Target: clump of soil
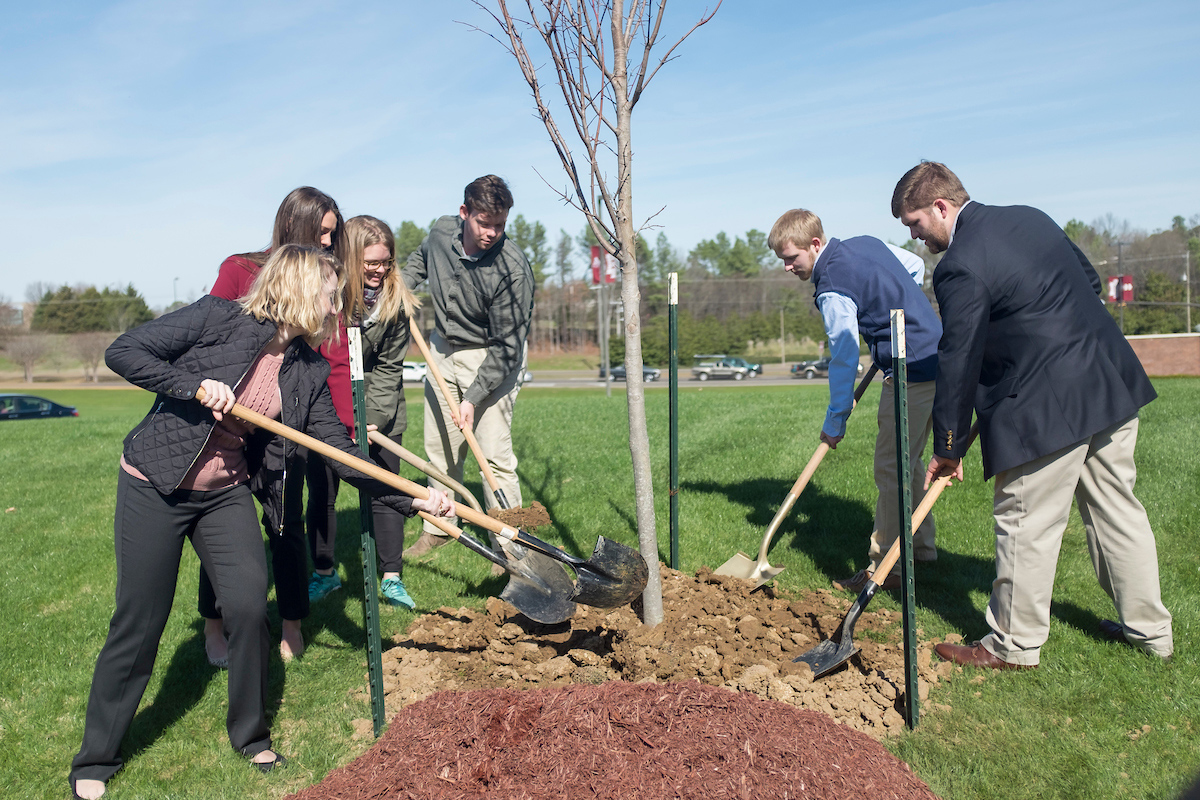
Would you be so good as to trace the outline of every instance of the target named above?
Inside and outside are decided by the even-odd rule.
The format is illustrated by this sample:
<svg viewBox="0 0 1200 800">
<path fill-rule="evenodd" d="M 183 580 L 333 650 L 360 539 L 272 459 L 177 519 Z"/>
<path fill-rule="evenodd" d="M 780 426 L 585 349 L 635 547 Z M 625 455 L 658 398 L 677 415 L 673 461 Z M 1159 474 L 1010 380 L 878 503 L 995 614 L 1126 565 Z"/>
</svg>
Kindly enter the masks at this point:
<svg viewBox="0 0 1200 800">
<path fill-rule="evenodd" d="M 490 598 L 484 610 L 444 608 L 418 619 L 383 657 L 386 714 L 392 721 L 387 734 L 365 755 L 296 798 L 450 797 L 529 798 L 535 797 L 742 798 L 777 797 L 932 797 L 927 788 L 875 740 L 902 730 L 905 686 L 900 614 L 892 610 L 867 608 L 855 627 L 854 640 L 860 651 L 840 670 L 814 681 L 808 666 L 791 661 L 838 630 L 853 597 L 823 589 L 797 596 L 703 570 L 693 577 L 661 566 L 665 621 L 651 629 L 642 624 L 634 608 L 598 609 L 580 605 L 572 620 L 553 626 L 536 624 L 499 599 Z M 928 687 L 952 676 L 954 665 L 932 659 L 932 643 L 918 647 L 919 691 L 923 714 L 949 708 L 926 703 Z M 355 726 L 369 737 L 372 723 L 360 719 Z"/>
<path fill-rule="evenodd" d="M 530 531 L 536 528 L 550 525 L 552 521 L 545 506 L 537 501 L 533 501 L 532 506 L 507 509 L 502 509 L 495 507 L 488 510 L 488 515 L 501 521 L 508 525 Z"/>
<path fill-rule="evenodd" d="M 793 598 L 768 586 L 753 592 L 749 583 L 703 569 L 694 577 L 661 566 L 665 621 L 651 629 L 644 626 L 633 608 L 601 609 L 580 605 L 573 619 L 553 627 L 532 622 L 503 601 L 492 597 L 483 611 L 444 608 L 416 620 L 405 637 L 382 656 L 388 717 L 407 705 L 443 690 L 461 691 L 490 688 L 528 689 L 576 683 L 698 681 L 822 712 L 846 725 L 879 738 L 904 726 L 904 667 L 900 615 L 893 610 L 867 608 L 855 627 L 854 642 L 861 649 L 845 668 L 814 681 L 808 666 L 791 660 L 837 632 L 853 597 L 824 589 Z M 932 642 L 918 647 L 920 700 L 926 699 L 928 686 L 950 676 L 953 665 L 932 658 Z"/>
<path fill-rule="evenodd" d="M 528 691 L 497 689 L 460 693 L 442 692 L 411 706 L 395 718 L 381 740 L 360 759 L 331 773 L 322 783 L 292 796 L 296 800 L 339 798 L 439 799 L 444 798 L 703 798 L 713 800 L 756 798 L 811 798 L 815 800 L 850 797 L 936 799 L 926 786 L 872 738 L 835 723 L 822 714 L 691 681 L 661 685 L 612 682 L 597 686 L 578 685 Z"/>
</svg>

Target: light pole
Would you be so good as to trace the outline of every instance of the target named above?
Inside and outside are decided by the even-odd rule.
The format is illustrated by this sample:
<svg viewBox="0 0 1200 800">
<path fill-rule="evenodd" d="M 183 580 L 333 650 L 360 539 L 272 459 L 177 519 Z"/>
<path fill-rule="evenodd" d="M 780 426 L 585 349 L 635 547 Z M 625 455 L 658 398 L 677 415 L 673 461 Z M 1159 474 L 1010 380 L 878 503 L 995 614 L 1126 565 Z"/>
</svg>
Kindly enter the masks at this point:
<svg viewBox="0 0 1200 800">
<path fill-rule="evenodd" d="M 1123 336 L 1125 334 L 1124 315 L 1126 303 L 1124 299 L 1124 288 L 1125 279 L 1122 260 L 1122 248 L 1126 243 L 1118 241 L 1118 270 L 1121 290 L 1119 295 L 1120 301 L 1119 305 L 1120 313 L 1120 329 Z"/>
<path fill-rule="evenodd" d="M 1189 276 L 1190 270 L 1190 251 L 1185 253 L 1185 271 L 1182 277 L 1185 284 L 1186 333 L 1192 333 L 1191 316 L 1190 289 L 1190 280 Z"/>
<path fill-rule="evenodd" d="M 173 305 L 176 305 L 178 302 L 177 287 L 179 278 L 175 277 L 173 280 Z"/>
</svg>

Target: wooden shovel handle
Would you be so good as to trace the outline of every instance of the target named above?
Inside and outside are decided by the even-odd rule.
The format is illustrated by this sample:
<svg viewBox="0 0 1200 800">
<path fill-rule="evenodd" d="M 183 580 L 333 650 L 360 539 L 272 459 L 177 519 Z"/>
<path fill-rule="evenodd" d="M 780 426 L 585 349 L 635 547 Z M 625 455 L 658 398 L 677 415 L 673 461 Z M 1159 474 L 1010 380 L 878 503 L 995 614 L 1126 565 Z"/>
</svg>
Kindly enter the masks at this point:
<svg viewBox="0 0 1200 800">
<path fill-rule="evenodd" d="M 393 453 L 410 465 L 452 489 L 466 502 L 477 511 L 483 511 L 477 501 L 463 485 L 412 452 L 377 431 L 369 431 L 368 436 L 369 441 Z"/>
<path fill-rule="evenodd" d="M 460 409 L 432 356 L 429 347 L 418 327 L 414 324 L 409 326 L 411 335 L 425 359 L 428 370 L 436 382 L 456 424 L 461 424 Z M 460 429 L 479 465 L 485 479 L 493 493 L 499 500 L 503 495 L 487 460 L 481 450 L 472 428 L 467 426 Z"/>
<path fill-rule="evenodd" d="M 785 518 L 787 517 L 801 493 L 806 487 L 812 476 L 830 448 L 823 440 L 817 448 L 772 520 L 761 544 L 758 559 L 760 563 L 765 562 L 771 541 Z M 854 396 L 855 407 L 878 370 L 873 362 L 856 389 Z"/>
<path fill-rule="evenodd" d="M 914 530 L 922 524 L 937 499 L 950 482 L 952 476 L 944 475 L 933 482 L 912 516 L 911 529 Z M 900 536 L 898 535 L 882 561 L 871 576 L 872 580 L 876 574 L 886 578 L 894 567 L 900 555 Z M 978 435 L 978 422 L 971 427 L 967 444 L 968 449 Z"/>
<path fill-rule="evenodd" d="M 350 454 L 239 404 L 235 404 L 229 413 L 242 420 L 294 442 L 325 457 L 338 462 L 413 497 L 427 499 L 430 493 L 427 488 L 380 467 L 368 460 Z M 518 533 L 497 519 L 458 503 L 452 503 L 451 513 L 471 523 L 510 539 Z M 202 387 L 196 391 L 196 399 L 203 400 L 206 395 Z"/>
</svg>

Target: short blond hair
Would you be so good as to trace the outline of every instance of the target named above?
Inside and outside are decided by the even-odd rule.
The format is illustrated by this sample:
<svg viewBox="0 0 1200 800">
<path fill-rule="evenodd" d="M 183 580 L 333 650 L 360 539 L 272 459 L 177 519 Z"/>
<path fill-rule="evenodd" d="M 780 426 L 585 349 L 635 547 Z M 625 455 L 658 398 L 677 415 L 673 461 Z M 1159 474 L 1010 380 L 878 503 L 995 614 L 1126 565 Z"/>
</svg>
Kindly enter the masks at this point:
<svg viewBox="0 0 1200 800">
<path fill-rule="evenodd" d="M 286 244 L 273 250 L 241 302 L 243 310 L 260 321 L 265 320 L 299 329 L 308 343 L 315 348 L 328 339 L 337 331 L 337 317 L 341 310 L 345 275 L 339 258 L 324 250 L 306 245 Z M 331 275 L 336 276 L 338 284 L 333 299 L 333 313 L 325 316 L 321 304 L 325 283 Z"/>
<path fill-rule="evenodd" d="M 791 243 L 803 249 L 809 246 L 813 238 L 817 238 L 824 244 L 826 240 L 821 220 L 815 213 L 803 208 L 796 208 L 785 212 L 774 224 L 769 234 L 767 244 L 778 256 L 787 243 Z"/>
<path fill-rule="evenodd" d="M 960 208 L 970 200 L 969 195 L 956 175 L 941 162 L 923 161 L 905 173 L 895 187 L 891 204 L 891 212 L 895 218 L 900 218 L 902 214 L 930 207 L 937 199 L 942 199 L 955 206 Z"/>
</svg>

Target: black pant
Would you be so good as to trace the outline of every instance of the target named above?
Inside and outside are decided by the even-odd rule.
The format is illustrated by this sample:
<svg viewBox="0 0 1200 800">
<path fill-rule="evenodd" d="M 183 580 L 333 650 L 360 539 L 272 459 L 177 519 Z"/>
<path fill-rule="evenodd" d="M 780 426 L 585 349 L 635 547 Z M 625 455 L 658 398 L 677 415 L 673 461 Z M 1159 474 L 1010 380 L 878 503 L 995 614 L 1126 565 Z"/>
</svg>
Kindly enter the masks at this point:
<svg viewBox="0 0 1200 800">
<path fill-rule="evenodd" d="M 335 566 L 335 551 L 337 527 L 336 502 L 340 480 L 324 460 L 317 457 L 318 465 L 310 459 L 308 479 L 309 495 L 307 520 L 310 551 L 315 569 L 328 570 Z M 381 572 L 403 572 L 402 554 L 404 547 L 404 516 L 373 497 L 372 508 L 377 553 Z M 394 473 L 398 472 L 400 461 L 398 456 L 374 443 L 369 443 L 369 456 L 378 465 Z M 396 434 L 388 437 L 398 444 L 402 442 L 402 434 Z"/>
<path fill-rule="evenodd" d="M 181 490 L 169 496 L 160 495 L 149 483 L 120 470 L 114 526 L 117 577 L 115 607 L 107 639 L 97 660 L 87 708 L 82 746 L 72 763 L 70 779 L 109 780 L 121 767 L 120 744 L 131 723 L 152 672 L 162 634 L 172 607 L 184 539 L 190 540 L 205 572 L 211 574 L 229 638 L 229 657 L 227 730 L 233 749 L 251 756 L 272 746 L 265 713 L 269 637 L 266 613 L 267 569 L 253 500 L 246 485 L 208 492 Z"/>
<path fill-rule="evenodd" d="M 268 531 L 267 536 L 271 551 L 273 573 L 279 614 L 282 619 L 295 620 L 306 618 L 310 612 L 307 584 L 308 580 L 303 509 L 303 493 L 307 462 L 324 462 L 319 456 L 302 449 L 287 465 L 284 484 L 282 533 Z M 222 617 L 212 585 L 203 569 L 200 573 L 198 596 L 198 609 L 200 614 L 208 620 Z"/>
</svg>

